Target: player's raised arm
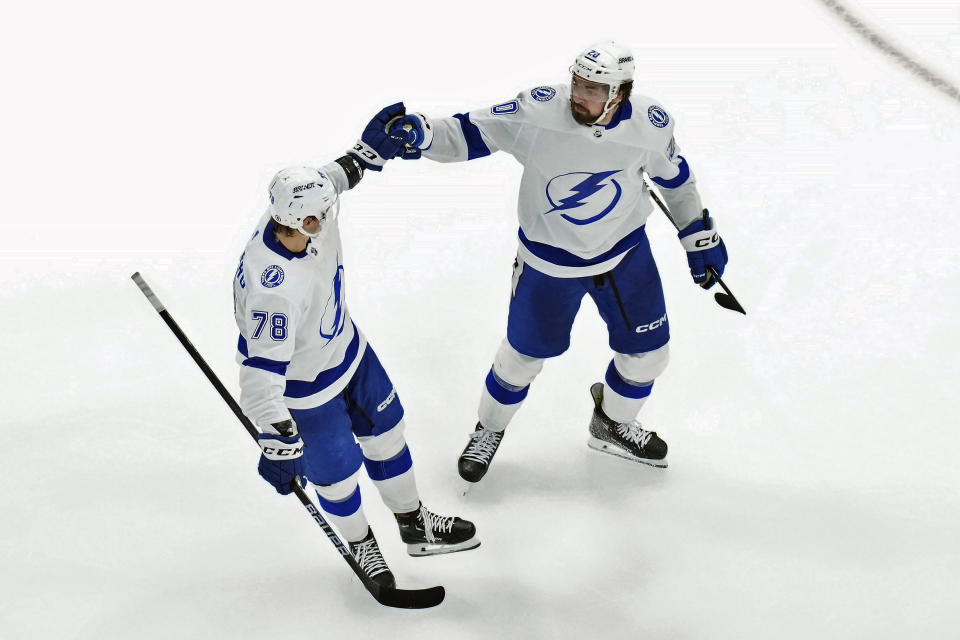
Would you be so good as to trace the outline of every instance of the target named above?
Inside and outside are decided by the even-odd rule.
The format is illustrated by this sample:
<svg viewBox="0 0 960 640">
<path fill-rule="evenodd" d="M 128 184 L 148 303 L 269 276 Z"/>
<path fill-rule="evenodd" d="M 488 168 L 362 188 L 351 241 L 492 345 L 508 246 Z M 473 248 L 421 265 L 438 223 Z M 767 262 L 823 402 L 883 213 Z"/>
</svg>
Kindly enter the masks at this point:
<svg viewBox="0 0 960 640">
<path fill-rule="evenodd" d="M 402 103 L 396 103 L 381 110 L 366 126 L 357 143 L 342 156 L 320 168 L 321 173 L 328 177 L 338 195 L 355 187 L 362 179 L 366 170 L 380 171 L 385 163 L 402 152 L 407 138 L 405 133 L 397 137 L 391 137 L 387 131 L 389 125 L 403 117 L 405 110 Z"/>
<path fill-rule="evenodd" d="M 402 139 L 406 136 L 405 147 L 401 155 L 404 159 L 415 159 L 423 157 L 440 162 L 460 162 L 485 157 L 499 150 L 513 153 L 520 129 L 526 117 L 525 98 L 528 92 L 522 92 L 516 98 L 490 107 L 477 109 L 447 117 L 431 118 L 421 113 L 411 113 L 391 123 L 390 134 L 394 139 Z"/>
<path fill-rule="evenodd" d="M 362 164 L 364 168 L 374 171 L 381 171 L 386 161 L 398 156 L 402 151 L 408 139 L 401 128 L 400 133 L 391 133 L 391 124 L 400 120 L 405 114 L 405 108 L 403 102 L 398 102 L 382 109 L 368 122 L 356 144 L 347 153 Z"/>
</svg>

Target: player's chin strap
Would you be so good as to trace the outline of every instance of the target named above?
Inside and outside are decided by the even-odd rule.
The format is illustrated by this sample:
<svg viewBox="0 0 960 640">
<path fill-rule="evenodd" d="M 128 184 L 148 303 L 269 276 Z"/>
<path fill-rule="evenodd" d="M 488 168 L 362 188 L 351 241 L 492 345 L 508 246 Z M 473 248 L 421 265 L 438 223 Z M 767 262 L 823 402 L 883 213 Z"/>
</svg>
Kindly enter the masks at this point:
<svg viewBox="0 0 960 640">
<path fill-rule="evenodd" d="M 607 97 L 607 102 L 603 106 L 603 111 L 600 112 L 600 116 L 589 124 L 596 124 L 605 118 L 612 108 L 620 106 L 620 102 L 613 102 L 620 93 L 620 86 L 624 83 L 620 82 L 615 90 L 612 84 L 608 85 L 610 88 L 610 93 Z"/>
<path fill-rule="evenodd" d="M 595 121 L 592 122 L 591 125 L 596 125 L 605 118 L 612 108 L 619 106 L 619 103 L 612 103 L 619 93 L 619 84 L 618 86 L 617 92 L 615 92 L 613 96 L 609 97 L 605 104 L 605 108 L 604 109 Z"/>
<path fill-rule="evenodd" d="M 605 104 L 605 106 L 599 117 L 591 124 L 596 125 L 605 118 L 612 108 L 619 106 L 619 102 L 615 103 L 613 102 L 619 94 L 623 82 L 618 82 L 615 87 L 613 84 L 608 84 L 609 89 L 608 98 Z"/>
</svg>

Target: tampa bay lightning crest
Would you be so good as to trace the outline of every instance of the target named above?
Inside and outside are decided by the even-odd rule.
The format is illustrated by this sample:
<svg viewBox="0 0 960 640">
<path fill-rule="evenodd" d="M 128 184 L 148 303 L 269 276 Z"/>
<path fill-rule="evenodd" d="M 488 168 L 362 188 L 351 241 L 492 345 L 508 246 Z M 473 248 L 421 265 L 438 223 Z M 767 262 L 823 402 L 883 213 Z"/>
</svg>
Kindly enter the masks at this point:
<svg viewBox="0 0 960 640">
<path fill-rule="evenodd" d="M 321 336 L 331 341 L 343 332 L 345 325 L 345 314 L 343 309 L 344 291 L 344 269 L 338 255 L 338 266 L 332 284 L 331 294 L 326 303 L 321 320 L 319 332 Z"/>
<path fill-rule="evenodd" d="M 552 208 L 543 215 L 559 211 L 562 218 L 576 225 L 586 225 L 600 220 L 612 211 L 622 195 L 622 187 L 612 176 L 621 170 L 613 170 L 594 173 L 586 172 L 574 172 L 560 175 L 551 179 L 546 185 L 546 196 Z"/>
<path fill-rule="evenodd" d="M 666 127 L 669 122 L 669 117 L 664 109 L 657 105 L 651 105 L 648 110 L 648 118 L 653 125 L 659 128 Z"/>
<path fill-rule="evenodd" d="M 278 286 L 284 281 L 284 271 L 279 265 L 269 265 L 264 271 L 261 276 L 261 285 L 267 288 L 273 288 Z"/>
<path fill-rule="evenodd" d="M 556 90 L 548 86 L 540 86 L 542 87 L 537 87 L 531 90 L 531 97 L 540 102 L 546 102 L 552 99 L 556 94 Z"/>
</svg>

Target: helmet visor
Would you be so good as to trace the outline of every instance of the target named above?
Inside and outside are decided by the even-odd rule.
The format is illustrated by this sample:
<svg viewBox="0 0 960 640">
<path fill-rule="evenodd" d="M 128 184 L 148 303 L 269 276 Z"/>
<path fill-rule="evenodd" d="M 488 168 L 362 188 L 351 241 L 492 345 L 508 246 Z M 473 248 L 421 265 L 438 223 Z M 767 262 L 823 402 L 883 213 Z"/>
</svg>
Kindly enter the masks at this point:
<svg viewBox="0 0 960 640">
<path fill-rule="evenodd" d="M 318 212 L 310 214 L 302 221 L 300 231 L 305 235 L 312 238 L 317 237 L 336 220 L 339 212 L 340 203 L 338 198 L 333 204 Z M 310 219 L 315 218 L 316 222 Z"/>
<path fill-rule="evenodd" d="M 604 102 L 608 100 L 610 88 L 607 84 L 590 81 L 585 79 L 573 72 L 571 80 L 571 96 L 595 102 Z"/>
</svg>

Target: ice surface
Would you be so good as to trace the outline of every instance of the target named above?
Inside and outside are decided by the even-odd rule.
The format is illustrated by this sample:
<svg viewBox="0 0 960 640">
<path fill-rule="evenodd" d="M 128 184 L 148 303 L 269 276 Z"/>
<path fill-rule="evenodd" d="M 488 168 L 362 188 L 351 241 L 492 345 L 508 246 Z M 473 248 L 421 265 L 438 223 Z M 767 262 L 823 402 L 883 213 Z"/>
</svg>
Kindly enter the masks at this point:
<svg viewBox="0 0 960 640">
<path fill-rule="evenodd" d="M 394 635 L 460 638 L 955 638 L 960 568 L 960 438 L 956 415 L 960 262 L 954 228 L 960 186 L 960 107 L 865 46 L 817 2 L 700 2 L 459 5 L 430 1 L 413 4 L 93 3 L 25 6 L 2 27 L 7 97 L 0 172 L 5 200 L 0 255 L 4 448 L 0 449 L 0 638 L 337 638 Z M 505 155 L 461 165 L 395 162 L 345 197 L 341 215 L 352 313 L 384 361 L 403 399 L 422 497 L 433 510 L 475 519 L 484 545 L 477 551 L 425 559 L 408 558 L 375 491 L 363 481 L 366 509 L 401 586 L 446 585 L 448 600 L 433 611 L 383 609 L 366 594 L 293 498 L 281 499 L 255 474 L 257 451 L 128 277 L 139 269 L 228 386 L 237 389 L 230 283 L 240 248 L 263 207 L 267 180 L 282 165 L 329 161 L 349 146 L 375 110 L 398 99 L 429 114 L 444 115 L 501 101 L 530 86 L 563 81 L 572 55 L 595 38 L 613 36 L 632 46 L 639 60 L 636 91 L 662 99 L 678 120 L 677 136 L 731 252 L 726 279 L 748 311 L 746 318 L 722 309 L 690 283 L 683 251 L 661 215 L 648 225 L 669 303 L 673 359 L 641 417 L 672 446 L 668 471 L 640 467 L 587 449 L 588 385 L 601 377 L 611 354 L 593 304 L 583 304 L 569 353 L 548 363 L 510 429 L 489 478 L 463 501 L 456 497 L 455 460 L 473 426 L 480 385 L 505 328 L 519 166 Z M 855 7 L 912 51 L 936 54 L 938 70 L 960 68 L 960 15 L 937 2 L 898 3 L 861 1 Z"/>
</svg>

